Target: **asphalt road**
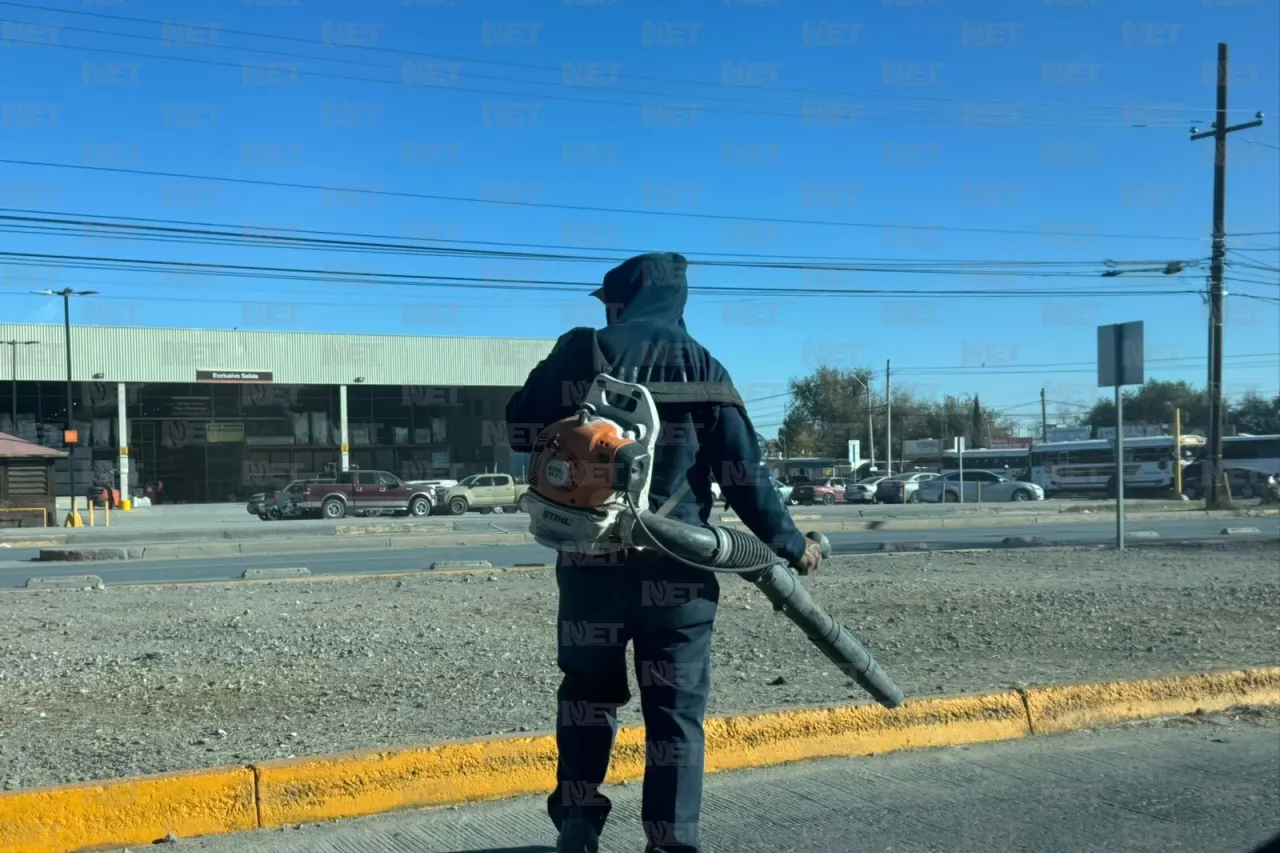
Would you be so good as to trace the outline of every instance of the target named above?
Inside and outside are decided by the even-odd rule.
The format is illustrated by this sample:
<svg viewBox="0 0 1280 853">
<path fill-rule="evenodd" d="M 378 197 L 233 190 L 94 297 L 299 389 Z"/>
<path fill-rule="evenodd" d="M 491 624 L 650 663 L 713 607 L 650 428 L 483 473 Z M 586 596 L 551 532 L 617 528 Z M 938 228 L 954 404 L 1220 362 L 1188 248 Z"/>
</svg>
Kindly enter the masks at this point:
<svg viewBox="0 0 1280 853">
<path fill-rule="evenodd" d="M 708 776 L 704 797 L 702 832 L 706 853 L 849 853 L 989 853 L 1250 853 L 1280 830 L 1280 739 L 1272 711 L 1211 716 L 1201 721 L 1184 718 L 1097 731 L 855 759 L 816 761 Z M 376 850 L 385 853 L 552 853 L 554 840 L 542 796 L 442 809 L 409 811 L 352 821 L 183 841 L 183 850 L 205 853 L 326 853 Z M 638 784 L 606 789 L 615 806 L 601 842 L 602 853 L 642 850 Z"/>
<path fill-rule="evenodd" d="M 336 522 L 319 519 L 297 519 L 281 522 L 264 522 L 246 511 L 244 504 L 164 505 L 110 513 L 110 530 L 152 530 L 260 527 L 265 524 L 277 525 L 297 531 L 330 527 Z M 815 515 L 840 518 L 923 517 L 971 512 L 979 508 L 992 511 L 1033 511 L 1050 513 L 1091 502 L 1077 499 L 1055 499 L 1027 503 L 939 504 L 845 504 L 802 506 L 790 506 L 792 515 Z M 480 528 L 492 523 L 511 522 L 511 516 L 470 513 L 463 516 L 432 516 L 430 520 L 441 520 Z M 105 520 L 104 510 L 98 508 L 94 520 L 99 527 Z M 341 521 L 346 524 L 359 523 L 365 519 L 351 517 Z M 716 513 L 729 512 L 720 505 Z M 373 521 L 405 520 L 382 518 Z"/>
<path fill-rule="evenodd" d="M 6 549 L 0 562 L 0 589 L 24 587 L 29 578 L 95 574 L 108 583 L 210 582 L 237 579 L 246 569 L 306 567 L 312 575 L 389 573 L 427 571 L 435 561 L 487 560 L 496 567 L 554 563 L 554 552 L 536 544 L 527 545 L 389 549 L 332 552 L 314 551 L 290 554 L 86 563 L 35 563 L 36 549 Z M 877 552 L 883 543 L 926 543 L 933 548 L 976 548 L 996 546 L 1006 537 L 1035 537 L 1071 545 L 1112 544 L 1116 540 L 1113 517 L 1096 523 L 1034 524 L 963 528 L 935 533 L 928 531 L 858 531 L 827 534 L 836 554 Z M 1280 518 L 1191 519 L 1135 522 L 1127 526 L 1128 534 L 1156 533 L 1160 539 L 1224 540 L 1221 531 L 1228 526 L 1256 527 L 1260 532 L 1249 536 L 1280 536 Z M 1135 536 L 1134 541 L 1154 541 Z M 796 524 L 804 530 L 803 519 Z"/>
</svg>

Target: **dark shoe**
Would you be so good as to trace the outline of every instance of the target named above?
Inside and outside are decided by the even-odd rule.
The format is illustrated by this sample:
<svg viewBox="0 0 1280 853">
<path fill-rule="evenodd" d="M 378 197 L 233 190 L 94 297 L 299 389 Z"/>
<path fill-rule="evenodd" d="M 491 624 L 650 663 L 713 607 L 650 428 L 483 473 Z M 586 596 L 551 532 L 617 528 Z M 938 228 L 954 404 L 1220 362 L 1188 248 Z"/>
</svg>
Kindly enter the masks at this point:
<svg viewBox="0 0 1280 853">
<path fill-rule="evenodd" d="M 579 818 L 569 818 L 562 824 L 557 841 L 556 853 L 599 853 L 599 835 L 595 828 L 588 822 Z"/>
</svg>

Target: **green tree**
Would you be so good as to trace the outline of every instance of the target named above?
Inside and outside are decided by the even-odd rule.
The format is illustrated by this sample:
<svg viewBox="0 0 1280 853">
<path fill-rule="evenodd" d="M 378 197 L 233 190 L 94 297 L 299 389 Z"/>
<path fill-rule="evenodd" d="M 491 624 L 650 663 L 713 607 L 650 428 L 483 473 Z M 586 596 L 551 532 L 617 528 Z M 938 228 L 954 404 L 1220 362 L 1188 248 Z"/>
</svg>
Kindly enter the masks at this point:
<svg viewBox="0 0 1280 853">
<path fill-rule="evenodd" d="M 965 445 L 977 448 L 985 446 L 985 418 L 977 395 L 974 395 L 972 405 L 970 432 Z"/>
<path fill-rule="evenodd" d="M 789 380 L 790 394 L 788 412 L 778 437 L 785 444 L 789 457 L 808 457 L 845 456 L 848 440 L 859 440 L 867 447 L 867 392 L 863 389 L 872 383 L 871 371 L 864 369 L 849 370 L 823 366 L 807 377 Z"/>
<path fill-rule="evenodd" d="M 1205 392 L 1184 381 L 1169 381 L 1151 380 L 1139 388 L 1124 392 L 1124 415 L 1126 423 L 1172 425 L 1176 408 L 1181 410 L 1183 431 L 1200 431 L 1207 435 L 1209 431 L 1209 404 Z M 1280 433 L 1280 394 L 1269 401 L 1253 391 L 1234 403 L 1226 401 L 1224 416 L 1228 427 L 1239 433 L 1262 434 Z M 1113 427 L 1117 424 L 1113 400 L 1101 399 L 1081 419 L 1081 423 L 1096 427 Z"/>
<path fill-rule="evenodd" d="M 891 412 L 886 411 L 883 394 L 872 392 L 872 371 L 866 368 L 848 369 L 821 367 L 808 376 L 790 380 L 790 404 L 777 438 L 789 457 L 844 458 L 849 440 L 860 440 L 864 457 L 869 457 L 874 446 L 877 462 L 885 456 L 886 417 L 892 412 L 893 459 L 901 459 L 903 442 L 914 439 L 935 438 L 949 444 L 949 439 L 962 435 L 972 447 L 984 446 L 988 433 L 994 430 L 1013 431 L 1016 425 L 983 408 L 976 397 L 946 395 L 940 400 L 928 400 L 908 385 L 894 388 Z"/>
<path fill-rule="evenodd" d="M 1231 406 L 1228 412 L 1228 422 L 1239 433 L 1258 434 L 1280 434 L 1280 394 L 1268 401 L 1252 390 L 1237 403 Z"/>
<path fill-rule="evenodd" d="M 1123 391 L 1124 419 L 1127 424 L 1173 424 L 1175 410 L 1181 409 L 1183 429 L 1197 428 L 1208 429 L 1208 405 L 1203 391 L 1195 388 L 1185 381 L 1171 381 L 1151 380 L 1136 389 Z M 1116 426 L 1116 412 L 1113 400 L 1100 399 L 1080 421 L 1095 428 Z"/>
</svg>

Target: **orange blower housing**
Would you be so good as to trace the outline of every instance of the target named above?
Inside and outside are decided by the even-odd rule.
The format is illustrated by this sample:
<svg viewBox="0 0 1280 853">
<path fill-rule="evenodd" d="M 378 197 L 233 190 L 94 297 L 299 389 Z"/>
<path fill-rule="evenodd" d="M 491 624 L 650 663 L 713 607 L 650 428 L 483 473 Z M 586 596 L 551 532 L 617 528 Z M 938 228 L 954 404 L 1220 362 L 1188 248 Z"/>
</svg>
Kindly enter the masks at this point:
<svg viewBox="0 0 1280 853">
<path fill-rule="evenodd" d="M 645 445 L 626 434 L 616 422 L 583 412 L 552 424 L 539 435 L 531 456 L 529 472 L 530 491 L 556 505 L 582 510 L 606 510 L 619 503 L 627 496 L 638 503 L 648 482 L 651 458 Z"/>
</svg>

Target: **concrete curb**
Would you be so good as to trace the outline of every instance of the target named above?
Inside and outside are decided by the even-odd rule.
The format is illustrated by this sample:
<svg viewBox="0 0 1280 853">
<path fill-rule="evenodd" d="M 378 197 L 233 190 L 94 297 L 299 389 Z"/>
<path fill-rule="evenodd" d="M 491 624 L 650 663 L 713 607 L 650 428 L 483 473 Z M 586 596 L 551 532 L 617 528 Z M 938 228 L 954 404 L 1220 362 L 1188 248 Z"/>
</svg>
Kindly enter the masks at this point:
<svg viewBox="0 0 1280 853">
<path fill-rule="evenodd" d="M 151 844 L 169 834 L 184 838 L 363 816 L 409 807 L 437 806 L 544 793 L 553 787 L 556 751 L 552 735 L 536 735 L 350 753 L 0 793 L 0 848 L 9 853 L 75 853 L 96 848 Z M 807 709 L 707 719 L 707 771 L 716 772 L 819 758 L 862 756 L 901 750 L 1005 740 L 1141 719 L 1203 711 L 1218 711 L 1240 704 L 1280 704 L 1280 667 L 1089 684 L 1021 688 L 992 694 L 913 700 L 892 711 L 873 705 Z M 645 760 L 643 728 L 629 726 L 619 731 L 607 782 L 614 783 L 642 778 Z"/>
</svg>

